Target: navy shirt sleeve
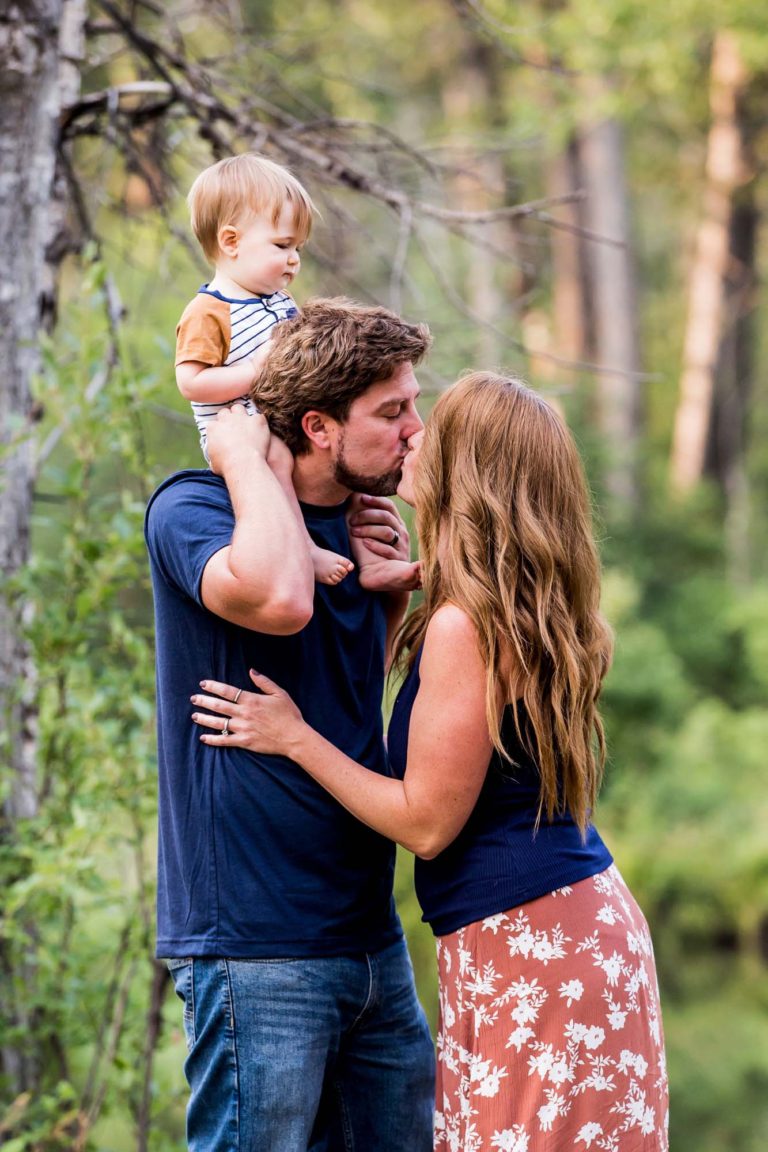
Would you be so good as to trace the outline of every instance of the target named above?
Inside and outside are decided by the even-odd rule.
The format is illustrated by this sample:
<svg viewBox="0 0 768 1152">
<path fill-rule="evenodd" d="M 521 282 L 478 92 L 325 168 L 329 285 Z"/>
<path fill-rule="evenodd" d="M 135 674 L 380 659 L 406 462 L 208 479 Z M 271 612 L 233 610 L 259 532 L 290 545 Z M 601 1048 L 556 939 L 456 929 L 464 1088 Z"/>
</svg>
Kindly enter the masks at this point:
<svg viewBox="0 0 768 1152">
<path fill-rule="evenodd" d="M 222 478 L 210 472 L 201 470 L 178 473 L 159 488 L 148 506 L 145 531 L 148 550 L 159 574 L 169 585 L 202 605 L 200 589 L 204 570 L 211 557 L 231 543 L 234 527 L 234 515 L 225 484 Z"/>
</svg>

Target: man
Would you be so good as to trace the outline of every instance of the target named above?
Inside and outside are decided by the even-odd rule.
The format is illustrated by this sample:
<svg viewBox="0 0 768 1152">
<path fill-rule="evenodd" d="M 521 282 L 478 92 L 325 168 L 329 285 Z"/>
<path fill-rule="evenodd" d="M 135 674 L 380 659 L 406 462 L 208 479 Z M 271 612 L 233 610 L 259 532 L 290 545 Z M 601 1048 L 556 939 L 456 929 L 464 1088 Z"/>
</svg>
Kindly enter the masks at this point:
<svg viewBox="0 0 768 1152">
<path fill-rule="evenodd" d="M 270 434 L 265 419 L 236 408 L 222 413 L 208 431 L 212 472 L 180 472 L 159 488 L 149 505 L 146 528 L 156 608 L 160 815 L 157 954 L 167 958 L 181 1000 L 189 1051 L 185 1069 L 191 1090 L 186 1131 L 191 1152 L 426 1151 L 431 1148 L 433 1053 L 392 897 L 394 846 L 355 820 L 290 760 L 201 744 L 189 705 L 202 677 L 250 688 L 249 668 L 266 673 L 294 697 L 308 721 L 354 759 L 386 773 L 380 706 L 388 641 L 405 608 L 404 595 L 366 593 L 353 573 L 336 586 L 314 584 L 302 528 L 266 461 Z M 354 490 L 373 494 L 350 523 L 361 525 L 381 559 L 408 560 L 408 535 L 391 502 L 381 497 L 395 490 L 409 438 L 420 429 L 414 371 L 431 342 L 426 327 L 409 325 L 385 310 L 335 300 L 310 302 L 300 317 L 281 324 L 254 399 L 295 455 L 293 480 L 307 528 L 317 544 L 349 556 L 348 498 Z"/>
</svg>

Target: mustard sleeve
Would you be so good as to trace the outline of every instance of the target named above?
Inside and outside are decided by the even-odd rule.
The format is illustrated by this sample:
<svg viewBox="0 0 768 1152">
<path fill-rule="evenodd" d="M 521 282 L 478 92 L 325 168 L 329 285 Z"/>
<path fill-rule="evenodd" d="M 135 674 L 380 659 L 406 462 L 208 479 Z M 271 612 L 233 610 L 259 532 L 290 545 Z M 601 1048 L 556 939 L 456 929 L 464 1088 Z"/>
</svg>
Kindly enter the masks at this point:
<svg viewBox="0 0 768 1152">
<path fill-rule="evenodd" d="M 175 365 L 190 361 L 195 361 L 211 366 L 223 365 L 229 353 L 230 333 L 229 305 L 214 298 L 199 294 L 185 310 L 176 329 L 176 346 Z"/>
</svg>

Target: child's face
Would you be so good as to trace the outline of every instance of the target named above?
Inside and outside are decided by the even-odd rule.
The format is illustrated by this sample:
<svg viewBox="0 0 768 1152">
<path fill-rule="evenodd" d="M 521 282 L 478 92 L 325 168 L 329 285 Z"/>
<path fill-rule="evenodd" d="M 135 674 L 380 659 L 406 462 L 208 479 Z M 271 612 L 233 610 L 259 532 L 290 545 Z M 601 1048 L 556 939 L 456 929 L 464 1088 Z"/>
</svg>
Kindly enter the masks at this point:
<svg viewBox="0 0 768 1152">
<path fill-rule="evenodd" d="M 237 230 L 237 237 L 231 257 L 231 274 L 238 284 L 255 295 L 268 295 L 280 290 L 287 290 L 300 268 L 300 249 L 305 238 L 296 234 L 294 214 L 291 204 L 285 204 L 276 225 L 266 216 L 256 216 Z"/>
</svg>

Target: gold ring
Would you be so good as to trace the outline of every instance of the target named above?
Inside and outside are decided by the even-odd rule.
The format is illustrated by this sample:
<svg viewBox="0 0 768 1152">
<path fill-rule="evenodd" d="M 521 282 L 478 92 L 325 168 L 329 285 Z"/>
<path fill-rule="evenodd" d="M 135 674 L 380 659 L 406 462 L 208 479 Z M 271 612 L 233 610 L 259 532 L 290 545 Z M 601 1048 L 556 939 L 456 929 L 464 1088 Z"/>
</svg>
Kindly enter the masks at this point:
<svg viewBox="0 0 768 1152">
<path fill-rule="evenodd" d="M 237 704 L 242 693 L 243 689 L 239 688 L 236 692 L 236 694 L 233 700 L 233 704 Z"/>
<path fill-rule="evenodd" d="M 225 718 L 224 725 L 222 731 L 222 735 L 226 737 L 229 735 L 229 718 Z"/>
</svg>

